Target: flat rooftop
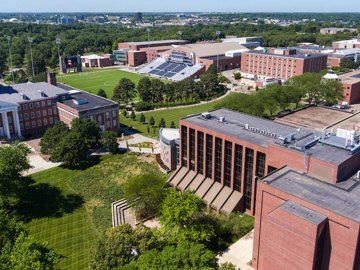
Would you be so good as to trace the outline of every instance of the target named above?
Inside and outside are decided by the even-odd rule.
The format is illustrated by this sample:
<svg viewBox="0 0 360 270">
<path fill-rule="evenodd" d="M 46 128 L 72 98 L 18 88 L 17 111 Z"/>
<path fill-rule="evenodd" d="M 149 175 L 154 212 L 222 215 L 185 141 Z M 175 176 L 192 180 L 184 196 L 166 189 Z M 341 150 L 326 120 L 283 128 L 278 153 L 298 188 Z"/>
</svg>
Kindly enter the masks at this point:
<svg viewBox="0 0 360 270">
<path fill-rule="evenodd" d="M 359 187 L 360 182 L 354 176 L 346 181 L 335 185 L 315 179 L 307 175 L 296 172 L 287 167 L 285 167 L 262 179 L 263 182 L 277 189 L 309 202 L 322 208 L 330 211 L 360 223 L 360 185 Z"/>
<path fill-rule="evenodd" d="M 264 147 L 273 144 L 287 148 L 293 151 L 301 152 L 305 155 L 310 155 L 319 159 L 338 165 L 342 163 L 352 156 L 350 149 L 346 149 L 341 147 L 335 147 L 329 143 L 317 143 L 322 134 L 318 130 L 291 126 L 265 119 L 225 109 L 219 109 L 209 112 L 210 117 L 206 118 L 201 114 L 191 115 L 182 119 L 182 121 L 186 122 L 242 140 Z M 289 143 L 285 144 L 280 139 L 289 138 Z M 226 120 L 221 122 L 221 118 Z"/>
<path fill-rule="evenodd" d="M 360 81 L 360 70 L 356 70 L 351 72 L 338 75 L 338 76 L 342 83 L 350 84 L 359 83 Z"/>
<path fill-rule="evenodd" d="M 277 118 L 273 121 L 280 123 L 297 127 L 303 127 L 313 129 L 321 132 L 323 130 L 329 126 L 334 124 L 338 122 L 351 116 L 352 114 L 348 112 L 336 110 L 334 109 L 316 106 L 314 106 L 305 108 L 284 116 L 280 118 Z"/>
<path fill-rule="evenodd" d="M 299 53 L 288 55 L 277 54 L 265 52 L 259 51 L 249 51 L 245 53 L 252 54 L 265 55 L 269 56 L 273 56 L 289 58 L 308 59 L 322 57 L 326 56 L 323 54 L 315 53 L 309 54 L 305 54 Z"/>
<path fill-rule="evenodd" d="M 105 107 L 109 107 L 115 105 L 117 105 L 117 103 L 112 101 L 92 94 L 78 90 L 72 90 L 67 92 L 70 96 L 70 98 L 59 102 L 71 108 L 75 109 L 79 112 L 81 112 L 88 111 Z"/>
<path fill-rule="evenodd" d="M 123 44 L 130 44 L 139 46 L 146 45 L 158 45 L 171 43 L 176 44 L 183 43 L 187 43 L 190 41 L 186 40 L 178 40 L 174 39 L 172 40 L 163 40 L 151 41 L 131 42 L 123 42 Z"/>
<path fill-rule="evenodd" d="M 360 126 L 360 113 L 356 113 L 358 114 L 352 114 L 354 115 L 350 117 L 345 120 L 330 126 L 328 127 L 335 130 L 338 128 L 349 130 L 353 130 L 354 126 L 354 125 L 359 126 Z"/>
<path fill-rule="evenodd" d="M 39 100 L 47 98 L 53 98 L 57 96 L 62 95 L 68 93 L 65 90 L 45 82 L 39 82 L 37 83 L 26 83 L 18 84 L 7 86 L 0 85 L 0 100 L 7 102 L 14 103 L 18 103 L 25 102 L 31 100 Z"/>
<path fill-rule="evenodd" d="M 249 49 L 242 45 L 237 42 L 225 42 L 223 43 L 196 43 L 180 46 L 180 48 L 184 48 L 190 51 L 195 53 L 197 57 L 209 57 L 219 55 L 223 55 L 228 51 L 238 50 L 249 51 Z"/>
</svg>

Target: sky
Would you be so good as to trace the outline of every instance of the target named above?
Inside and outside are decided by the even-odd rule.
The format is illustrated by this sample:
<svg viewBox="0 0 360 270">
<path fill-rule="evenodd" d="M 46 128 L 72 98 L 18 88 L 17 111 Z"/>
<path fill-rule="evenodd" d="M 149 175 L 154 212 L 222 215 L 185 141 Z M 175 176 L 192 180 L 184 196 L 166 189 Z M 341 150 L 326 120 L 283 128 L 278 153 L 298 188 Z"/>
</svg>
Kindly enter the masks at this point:
<svg viewBox="0 0 360 270">
<path fill-rule="evenodd" d="M 360 12 L 360 0 L 292 0 L 9 0 L 0 0 L 0 12 L 190 12 L 194 11 L 205 12 Z"/>
</svg>

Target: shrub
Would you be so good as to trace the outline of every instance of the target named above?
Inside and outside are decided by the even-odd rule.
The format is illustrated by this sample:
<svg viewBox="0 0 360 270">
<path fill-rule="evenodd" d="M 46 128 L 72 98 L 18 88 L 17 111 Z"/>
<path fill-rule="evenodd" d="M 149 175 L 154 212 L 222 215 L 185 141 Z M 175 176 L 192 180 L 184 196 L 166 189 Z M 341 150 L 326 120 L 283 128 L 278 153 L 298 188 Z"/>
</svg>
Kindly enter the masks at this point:
<svg viewBox="0 0 360 270">
<path fill-rule="evenodd" d="M 143 111 L 150 110 L 154 109 L 154 107 L 151 103 L 143 101 L 140 101 L 136 103 L 135 106 L 134 105 L 136 111 Z"/>
</svg>

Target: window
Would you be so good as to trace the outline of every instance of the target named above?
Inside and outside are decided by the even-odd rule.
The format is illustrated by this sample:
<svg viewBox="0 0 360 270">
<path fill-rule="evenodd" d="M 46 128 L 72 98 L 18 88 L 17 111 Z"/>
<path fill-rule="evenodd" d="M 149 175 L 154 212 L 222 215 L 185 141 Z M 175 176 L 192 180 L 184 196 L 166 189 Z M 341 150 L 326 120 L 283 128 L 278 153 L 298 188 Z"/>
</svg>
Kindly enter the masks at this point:
<svg viewBox="0 0 360 270">
<path fill-rule="evenodd" d="M 242 160 L 243 148 L 241 145 L 237 145 L 236 143 L 235 147 L 234 174 L 234 189 L 241 192 L 241 186 L 242 168 Z"/>
<path fill-rule="evenodd" d="M 22 121 L 22 114 L 17 115 L 19 116 L 19 121 Z"/>
<path fill-rule="evenodd" d="M 53 124 L 53 118 L 51 116 L 49 119 L 49 124 Z"/>
<path fill-rule="evenodd" d="M 47 111 L 45 110 L 43 110 L 42 113 L 43 116 L 46 116 L 47 115 Z"/>
<path fill-rule="evenodd" d="M 29 103 L 29 108 L 32 109 L 34 108 L 34 104 L 33 103 Z"/>
<path fill-rule="evenodd" d="M 215 141 L 215 178 L 214 180 L 218 182 L 221 182 L 222 166 L 222 139 L 218 138 L 216 138 Z"/>
<path fill-rule="evenodd" d="M 11 124 L 12 122 L 12 117 L 11 116 L 7 116 L 8 120 L 8 123 Z"/>
<path fill-rule="evenodd" d="M 112 111 L 112 117 L 116 117 L 117 112 L 116 111 Z"/>
<path fill-rule="evenodd" d="M 40 107 L 40 102 L 35 102 L 35 107 L 38 108 Z"/>
<path fill-rule="evenodd" d="M 254 155 L 254 151 L 252 149 L 246 148 L 245 153 L 245 173 L 244 177 L 245 181 L 245 205 L 246 209 L 250 210 L 251 209 L 252 189 L 253 168 Z"/>
<path fill-rule="evenodd" d="M 117 126 L 117 122 L 116 119 L 113 119 L 113 127 Z"/>
<path fill-rule="evenodd" d="M 30 112 L 30 117 L 31 119 L 35 118 L 35 113 L 34 112 Z"/>
<path fill-rule="evenodd" d="M 256 176 L 260 178 L 262 178 L 265 174 L 265 170 L 266 154 L 259 152 L 257 152 L 256 169 Z"/>
<path fill-rule="evenodd" d="M 25 128 L 28 129 L 30 129 L 30 123 L 28 122 L 25 123 Z"/>
<path fill-rule="evenodd" d="M 53 114 L 56 115 L 57 113 L 57 109 L 55 108 L 53 108 Z"/>
<path fill-rule="evenodd" d="M 29 119 L 29 115 L 30 114 L 26 113 L 24 115 L 25 120 L 28 120 Z"/>
<path fill-rule="evenodd" d="M 181 126 L 181 148 L 182 164 L 180 165 L 184 166 L 187 166 L 187 127 L 185 126 Z"/>
<path fill-rule="evenodd" d="M 47 100 L 47 105 L 50 106 L 51 106 L 51 100 Z"/>
<path fill-rule="evenodd" d="M 37 117 L 41 117 L 41 111 L 36 111 L 36 115 Z"/>
<path fill-rule="evenodd" d="M 40 118 L 38 121 L 38 126 L 42 126 L 42 120 Z"/>
<path fill-rule="evenodd" d="M 213 154 L 212 152 L 213 148 L 213 137 L 210 135 L 206 135 L 206 177 L 212 178 L 212 162 Z"/>
<path fill-rule="evenodd" d="M 52 115 L 52 109 L 48 109 L 48 114 L 49 116 Z"/>
<path fill-rule="evenodd" d="M 41 101 L 41 106 L 44 107 L 46 106 L 46 102 L 45 101 Z"/>
<path fill-rule="evenodd" d="M 195 130 L 193 129 L 189 129 L 189 146 L 190 168 L 191 170 L 195 170 Z"/>
<path fill-rule="evenodd" d="M 43 121 L 44 126 L 47 126 L 48 125 L 48 121 L 47 118 L 44 118 Z"/>
<path fill-rule="evenodd" d="M 110 113 L 108 112 L 105 113 L 106 118 L 107 120 L 110 116 Z"/>
<path fill-rule="evenodd" d="M 225 186 L 230 187 L 231 183 L 231 171 L 232 153 L 232 143 L 227 141 L 225 141 L 225 148 L 224 167 L 224 182 Z"/>
<path fill-rule="evenodd" d="M 197 172 L 201 174 L 205 173 L 204 172 L 203 170 L 204 160 L 204 133 L 199 131 L 197 133 L 197 165 Z"/>
<path fill-rule="evenodd" d="M 28 109 L 28 105 L 27 104 L 23 104 L 23 109 L 26 110 Z"/>
<path fill-rule="evenodd" d="M 32 127 L 35 128 L 36 126 L 36 121 L 32 121 Z"/>
</svg>

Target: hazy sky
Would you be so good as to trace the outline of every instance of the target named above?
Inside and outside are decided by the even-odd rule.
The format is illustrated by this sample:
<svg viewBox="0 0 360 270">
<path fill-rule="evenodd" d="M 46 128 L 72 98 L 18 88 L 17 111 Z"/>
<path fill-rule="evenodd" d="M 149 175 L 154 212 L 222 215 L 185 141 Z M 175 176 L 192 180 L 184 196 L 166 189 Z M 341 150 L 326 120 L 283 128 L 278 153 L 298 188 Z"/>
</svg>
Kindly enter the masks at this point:
<svg viewBox="0 0 360 270">
<path fill-rule="evenodd" d="M 198 11 L 211 12 L 303 12 L 360 12 L 360 0 L 292 0 L 0 0 L 0 12 L 96 12 L 165 12 L 169 11 L 174 12 Z"/>
</svg>

